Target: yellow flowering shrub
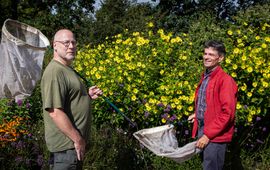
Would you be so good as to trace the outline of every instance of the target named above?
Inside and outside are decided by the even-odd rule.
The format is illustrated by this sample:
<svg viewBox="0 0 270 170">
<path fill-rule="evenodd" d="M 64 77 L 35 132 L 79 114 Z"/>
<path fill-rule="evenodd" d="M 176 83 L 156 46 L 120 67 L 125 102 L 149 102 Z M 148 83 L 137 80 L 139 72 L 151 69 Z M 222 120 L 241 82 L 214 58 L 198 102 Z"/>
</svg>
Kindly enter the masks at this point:
<svg viewBox="0 0 270 170">
<path fill-rule="evenodd" d="M 154 23 L 148 23 L 149 32 L 135 32 L 129 35 L 127 32 L 112 37 L 111 41 L 107 41 L 95 47 L 86 46 L 79 50 L 74 66 L 77 71 L 81 72 L 84 76 L 103 90 L 105 95 L 129 117 L 142 127 L 146 126 L 177 122 L 194 112 L 194 92 L 203 70 L 202 61 L 202 55 L 203 47 L 200 40 L 194 40 L 194 33 L 166 33 L 164 29 L 159 29 L 155 32 L 153 31 Z M 231 25 L 228 30 L 220 30 L 220 35 L 224 35 L 223 40 L 227 49 L 227 55 L 222 65 L 226 72 L 232 76 L 236 81 L 239 87 L 239 94 L 237 106 L 237 120 L 242 121 L 251 122 L 253 117 L 256 115 L 266 114 L 269 109 L 269 82 L 270 75 L 269 52 L 269 23 L 261 23 L 260 27 L 255 27 L 251 25 L 245 24 L 239 26 L 235 25 Z M 109 121 L 116 124 L 123 123 L 123 118 L 119 115 L 103 101 L 99 100 L 95 104 L 94 114 L 96 123 L 101 123 L 105 121 Z"/>
<path fill-rule="evenodd" d="M 269 39 L 270 27 L 269 23 L 261 23 L 257 27 L 252 24 L 248 25 L 245 21 L 241 26 L 232 25 L 229 31 L 227 31 L 226 45 L 229 50 L 224 67 L 229 74 L 236 80 L 239 88 L 238 94 L 237 115 L 238 121 L 250 123 L 255 116 L 265 116 L 269 111 L 269 90 L 270 74 L 269 51 L 269 47 L 270 43 Z"/>
<path fill-rule="evenodd" d="M 80 72 L 88 79 L 98 86 L 103 90 L 105 95 L 129 117 L 136 122 L 140 124 L 148 123 L 155 124 L 161 124 L 176 121 L 184 115 L 190 115 L 193 111 L 193 96 L 196 79 L 199 75 L 202 68 L 198 64 L 195 57 L 191 57 L 192 42 L 187 34 L 181 34 L 173 37 L 172 33 L 165 33 L 164 29 L 159 29 L 156 33 L 151 30 L 143 33 L 135 32 L 130 35 L 125 33 L 114 36 L 112 42 L 106 42 L 94 48 L 87 46 L 79 51 L 75 63 L 75 69 Z M 96 121 L 102 121 L 109 120 L 115 123 L 123 118 L 112 112 L 108 107 L 105 102 L 98 101 L 95 110 Z M 167 115 L 165 120 L 163 114 Z M 188 69 L 188 67 L 193 68 L 195 69 Z M 194 76 L 190 77 L 191 73 Z"/>
</svg>

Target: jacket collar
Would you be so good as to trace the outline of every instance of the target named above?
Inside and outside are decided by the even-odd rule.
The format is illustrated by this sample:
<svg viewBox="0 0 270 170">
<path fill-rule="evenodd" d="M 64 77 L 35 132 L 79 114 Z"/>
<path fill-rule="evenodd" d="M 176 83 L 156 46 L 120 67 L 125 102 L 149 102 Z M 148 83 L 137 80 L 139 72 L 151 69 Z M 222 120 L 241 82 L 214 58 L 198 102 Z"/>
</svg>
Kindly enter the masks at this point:
<svg viewBox="0 0 270 170">
<path fill-rule="evenodd" d="M 216 75 L 221 69 L 221 66 L 217 66 L 211 73 L 210 77 L 212 77 Z M 202 76 L 203 78 L 205 74 L 205 71 Z"/>
</svg>

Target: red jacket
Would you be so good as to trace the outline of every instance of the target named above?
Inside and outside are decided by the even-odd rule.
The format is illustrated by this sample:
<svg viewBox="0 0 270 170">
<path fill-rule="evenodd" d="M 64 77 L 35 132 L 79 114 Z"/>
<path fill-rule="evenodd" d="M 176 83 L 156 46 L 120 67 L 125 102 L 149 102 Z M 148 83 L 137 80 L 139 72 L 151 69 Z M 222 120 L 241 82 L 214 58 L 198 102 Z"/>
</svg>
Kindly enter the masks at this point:
<svg viewBox="0 0 270 170">
<path fill-rule="evenodd" d="M 204 115 L 204 134 L 209 138 L 211 142 L 230 142 L 234 133 L 235 115 L 237 99 L 237 85 L 231 76 L 224 72 L 219 65 L 210 75 L 208 85 L 206 91 L 206 109 Z M 195 93 L 195 119 L 192 132 L 192 136 L 194 139 L 198 130 L 198 122 L 196 118 L 197 101 L 199 88 L 202 82 L 204 74 L 201 79 Z"/>
</svg>

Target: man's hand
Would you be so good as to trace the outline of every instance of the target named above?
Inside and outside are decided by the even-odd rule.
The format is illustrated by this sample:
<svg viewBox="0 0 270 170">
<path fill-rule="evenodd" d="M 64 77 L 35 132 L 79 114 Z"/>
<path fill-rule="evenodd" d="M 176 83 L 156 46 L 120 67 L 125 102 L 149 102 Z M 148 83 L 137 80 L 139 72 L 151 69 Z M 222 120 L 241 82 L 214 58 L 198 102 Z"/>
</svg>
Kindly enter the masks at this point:
<svg viewBox="0 0 270 170">
<path fill-rule="evenodd" d="M 94 86 L 90 87 L 88 92 L 90 97 L 92 98 L 90 99 L 95 99 L 102 95 L 103 93 L 101 89 L 100 90 L 97 86 Z"/>
<path fill-rule="evenodd" d="M 86 144 L 84 139 L 82 138 L 79 140 L 74 142 L 75 152 L 76 150 L 78 160 L 82 161 L 84 159 L 85 151 Z"/>
<path fill-rule="evenodd" d="M 196 146 L 197 148 L 201 149 L 205 148 L 208 144 L 210 140 L 209 139 L 206 135 L 204 135 L 197 141 Z"/>
<path fill-rule="evenodd" d="M 76 151 L 78 160 L 83 160 L 84 155 L 85 153 L 85 141 L 82 137 L 78 130 L 73 126 L 69 118 L 65 112 L 64 113 L 63 109 L 49 109 L 49 114 L 52 119 L 58 128 L 68 137 L 74 142 L 74 146 Z"/>
<path fill-rule="evenodd" d="M 193 114 L 189 116 L 188 119 L 189 122 L 192 123 L 194 122 L 195 114 Z"/>
</svg>

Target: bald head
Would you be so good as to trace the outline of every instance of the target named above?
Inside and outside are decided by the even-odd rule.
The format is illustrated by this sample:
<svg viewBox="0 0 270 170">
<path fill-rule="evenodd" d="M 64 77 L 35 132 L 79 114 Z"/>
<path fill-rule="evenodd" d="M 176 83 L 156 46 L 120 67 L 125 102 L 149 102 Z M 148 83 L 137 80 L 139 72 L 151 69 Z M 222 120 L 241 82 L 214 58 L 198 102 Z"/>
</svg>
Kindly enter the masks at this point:
<svg viewBox="0 0 270 170">
<path fill-rule="evenodd" d="M 59 30 L 55 33 L 53 41 L 61 41 L 64 39 L 62 38 L 66 36 L 66 34 L 70 34 L 68 35 L 72 34 L 73 38 L 75 38 L 73 33 L 71 33 L 73 32 L 68 29 L 62 29 L 60 30 Z"/>
</svg>

